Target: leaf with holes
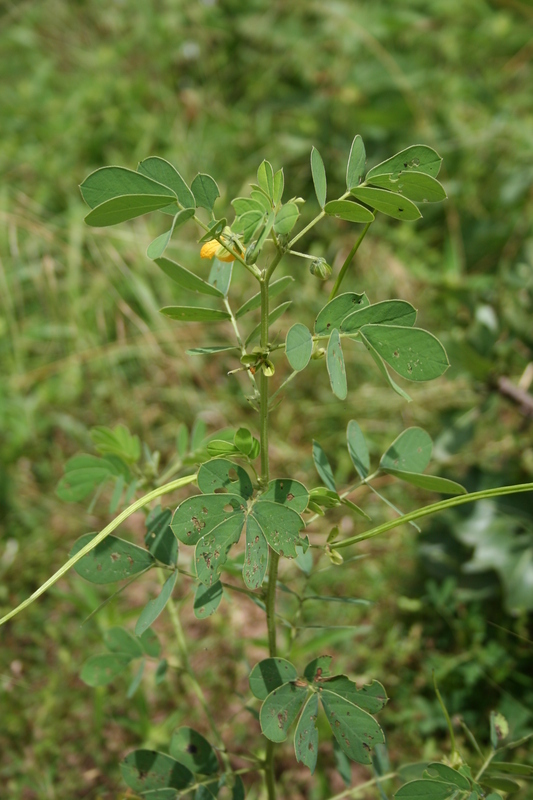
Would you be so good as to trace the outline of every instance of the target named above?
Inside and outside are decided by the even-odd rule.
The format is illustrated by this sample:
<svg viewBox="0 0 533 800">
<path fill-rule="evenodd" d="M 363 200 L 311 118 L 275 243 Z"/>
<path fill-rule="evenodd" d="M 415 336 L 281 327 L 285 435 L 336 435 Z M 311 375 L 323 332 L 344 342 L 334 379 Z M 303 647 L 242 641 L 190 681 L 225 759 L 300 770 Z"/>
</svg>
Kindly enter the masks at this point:
<svg viewBox="0 0 533 800">
<path fill-rule="evenodd" d="M 324 307 L 319 313 L 315 322 L 315 333 L 318 335 L 330 334 L 334 328 L 341 328 L 343 320 L 359 308 L 363 308 L 369 305 L 369 301 L 365 294 L 358 294 L 350 292 L 339 295 L 329 302 Z"/>
<path fill-rule="evenodd" d="M 375 220 L 374 214 L 367 208 L 359 203 L 346 200 L 337 200 L 328 202 L 323 209 L 329 216 L 333 216 L 340 219 L 357 223 L 369 223 Z"/>
<path fill-rule="evenodd" d="M 382 189 L 363 186 L 350 190 L 355 198 L 365 203 L 375 210 L 397 219 L 411 221 L 417 220 L 422 216 L 417 206 L 411 201 L 405 197 L 400 197 L 396 194 Z"/>
<path fill-rule="evenodd" d="M 140 162 L 137 171 L 170 188 L 176 195 L 180 204 L 186 209 L 195 209 L 195 200 L 193 194 L 180 174 L 173 165 L 164 159 L 159 157 L 150 157 Z"/>
<path fill-rule="evenodd" d="M 221 523 L 213 530 L 202 537 L 196 545 L 195 556 L 196 573 L 199 580 L 207 586 L 211 586 L 218 581 L 223 567 L 228 557 L 230 548 L 239 541 L 244 521 L 244 514 L 237 514 Z"/>
<path fill-rule="evenodd" d="M 441 376 L 449 368 L 449 363 L 445 349 L 434 335 L 420 328 L 406 328 L 395 325 L 365 325 L 360 331 L 361 338 L 366 345 L 367 341 L 378 353 L 383 360 L 396 372 L 406 379 L 413 381 L 427 381 Z"/>
<path fill-rule="evenodd" d="M 210 176 L 206 174 L 198 174 L 194 179 L 191 185 L 191 190 L 196 201 L 196 205 L 212 211 L 215 201 L 220 195 L 218 187 L 214 179 Z"/>
<path fill-rule="evenodd" d="M 295 547 L 305 545 L 307 539 L 302 539 L 299 533 L 304 527 L 303 520 L 297 512 L 283 505 L 261 499 L 253 505 L 250 513 L 263 533 L 268 543 L 278 554 L 287 558 L 295 558 L 298 554 Z"/>
<path fill-rule="evenodd" d="M 146 550 L 112 535 L 109 535 L 75 564 L 74 569 L 80 576 L 96 584 L 105 584 L 126 579 L 138 574 L 155 565 L 155 558 Z M 69 555 L 71 558 L 99 534 L 89 533 L 79 538 L 75 543 Z"/>
<path fill-rule="evenodd" d="M 364 143 L 361 136 L 359 134 L 354 137 L 351 147 L 347 164 L 346 179 L 347 190 L 350 190 L 355 187 L 358 186 L 364 173 L 366 161 L 366 155 Z"/>
<path fill-rule="evenodd" d="M 177 576 L 177 571 L 174 571 L 166 580 L 158 596 L 154 599 L 149 601 L 143 609 L 135 626 L 135 634 L 140 637 L 155 621 L 164 609 L 170 598 L 176 582 Z"/>
<path fill-rule="evenodd" d="M 326 172 L 322 158 L 318 150 L 313 146 L 311 153 L 310 162 L 311 160 L 311 170 L 316 196 L 320 207 L 323 208 L 326 202 L 327 186 Z"/>
<path fill-rule="evenodd" d="M 347 388 L 346 371 L 339 331 L 335 328 L 332 332 L 329 339 L 327 348 L 326 357 L 327 368 L 331 386 L 333 392 L 339 399 L 344 400 L 347 396 Z"/>
<path fill-rule="evenodd" d="M 215 751 L 208 741 L 199 733 L 193 729 L 188 727 L 181 727 L 173 732 L 169 747 L 169 752 L 170 756 L 183 765 L 189 770 L 195 774 L 208 775 L 214 774 L 218 771 L 219 765 Z"/>
<path fill-rule="evenodd" d="M 312 355 L 313 345 L 312 334 L 306 326 L 300 323 L 295 323 L 289 330 L 287 334 L 285 348 L 286 355 L 290 365 L 294 371 L 302 371 L 308 364 Z"/>
<path fill-rule="evenodd" d="M 320 656 L 308 663 L 304 671 L 304 676 L 310 683 L 317 682 L 322 680 L 330 675 L 330 668 L 332 657 L 330 656 Z"/>
<path fill-rule="evenodd" d="M 94 687 L 106 685 L 126 669 L 132 658 L 129 654 L 123 653 L 112 653 L 92 656 L 83 664 L 80 674 L 81 680 L 88 685 Z"/>
<path fill-rule="evenodd" d="M 314 692 L 308 699 L 305 705 L 297 725 L 294 738 L 294 748 L 297 761 L 302 763 L 309 768 L 313 775 L 316 766 L 318 746 L 318 730 L 316 726 L 316 722 L 318 714 L 318 695 Z"/>
<path fill-rule="evenodd" d="M 249 677 L 250 688 L 255 697 L 261 700 L 265 700 L 270 693 L 275 689 L 290 681 L 295 681 L 298 677 L 298 673 L 295 667 L 288 660 L 281 658 L 269 658 L 263 660 L 254 666 Z"/>
<path fill-rule="evenodd" d="M 215 613 L 219 606 L 223 596 L 223 588 L 221 582 L 218 581 L 208 587 L 201 583 L 197 585 L 193 606 L 194 616 L 199 619 L 204 619 Z"/>
<path fill-rule="evenodd" d="M 227 459 L 217 458 L 202 464 L 198 473 L 197 484 L 200 490 L 205 494 L 218 492 L 229 491 L 234 494 L 238 494 L 245 499 L 249 499 L 253 493 L 253 487 L 248 473 L 240 466 L 235 464 Z"/>
<path fill-rule="evenodd" d="M 296 480 L 290 479 L 275 479 L 269 483 L 267 490 L 261 496 L 261 500 L 268 500 L 291 508 L 298 513 L 303 513 L 307 506 L 309 498 L 309 493 L 305 486 Z"/>
<path fill-rule="evenodd" d="M 170 527 L 170 522 L 172 517 L 172 513 L 171 509 L 162 509 L 160 505 L 151 511 L 146 519 L 146 523 L 145 545 L 153 556 L 159 561 L 170 566 L 176 565 L 178 554 L 178 543 Z"/>
<path fill-rule="evenodd" d="M 416 321 L 417 311 L 410 303 L 400 300 L 390 300 L 381 302 L 359 309 L 345 318 L 341 324 L 340 329 L 342 333 L 353 333 L 359 330 L 363 326 L 367 324 L 383 324 L 396 325 L 404 327 L 412 327 Z"/>
<path fill-rule="evenodd" d="M 317 441 L 313 440 L 313 451 L 312 451 L 315 467 L 319 475 L 325 486 L 329 488 L 331 491 L 336 492 L 336 486 L 331 465 L 323 449 Z"/>
<path fill-rule="evenodd" d="M 347 429 L 347 445 L 350 458 L 358 474 L 363 480 L 368 476 L 370 468 L 370 458 L 367 444 L 361 429 L 355 420 L 351 420 L 348 424 Z"/>
<path fill-rule="evenodd" d="M 430 462 L 433 444 L 431 438 L 428 433 L 419 427 L 411 427 L 402 432 L 387 449 L 380 459 L 380 469 L 392 469 L 415 473 L 424 471 Z"/>
<path fill-rule="evenodd" d="M 127 756 L 120 764 L 122 776 L 127 786 L 137 794 L 148 797 L 152 800 L 163 800 L 175 798 L 176 790 L 184 790 L 193 780 L 193 776 L 190 770 L 169 756 L 152 750 L 136 750 Z M 174 794 L 156 794 L 156 790 L 166 791 Z"/>
<path fill-rule="evenodd" d="M 246 530 L 246 537 L 243 570 L 243 579 L 246 586 L 252 590 L 260 588 L 263 582 L 266 572 L 268 560 L 268 544 L 261 528 L 253 516 L 249 516 L 247 521 Z"/>
<path fill-rule="evenodd" d="M 425 145 L 414 145 L 400 152 L 372 168 L 366 175 L 366 182 L 377 175 L 394 174 L 399 174 L 405 171 L 411 172 L 420 172 L 431 176 L 435 178 L 438 174 L 442 163 L 442 159 L 436 151 Z"/>
<path fill-rule="evenodd" d="M 400 173 L 376 176 L 368 181 L 374 186 L 398 193 L 416 202 L 441 202 L 447 198 L 446 192 L 440 183 L 434 178 L 424 173 L 404 171 Z"/>
<path fill-rule="evenodd" d="M 260 712 L 260 721 L 262 732 L 272 742 L 283 742 L 287 738 L 288 730 L 298 715 L 307 697 L 309 691 L 306 685 L 301 686 L 296 682 L 290 682 L 282 685 L 270 693 L 263 703 Z"/>
<path fill-rule="evenodd" d="M 244 524 L 244 499 L 236 494 L 220 493 L 222 494 L 200 494 L 187 499 L 177 508 L 172 518 L 171 527 L 178 540 L 187 545 L 196 545 L 202 537 L 214 531 L 220 526 L 231 520 L 235 528 Z"/>
<path fill-rule="evenodd" d="M 370 753 L 373 746 L 384 742 L 383 733 L 378 723 L 364 708 L 365 701 L 358 693 L 357 688 L 353 683 L 354 691 L 348 692 L 344 683 L 339 683 L 335 678 L 323 683 L 320 692 L 320 697 L 331 729 L 340 747 L 350 759 L 358 763 L 365 764 L 371 763 Z"/>
<path fill-rule="evenodd" d="M 380 682 L 375 681 L 358 689 L 356 684 L 344 675 L 339 675 L 332 677 L 327 677 L 324 682 L 324 685 L 327 689 L 341 696 L 346 700 L 352 703 L 370 714 L 374 714 L 378 712 L 385 706 L 388 701 L 388 697 L 384 688 Z"/>
</svg>

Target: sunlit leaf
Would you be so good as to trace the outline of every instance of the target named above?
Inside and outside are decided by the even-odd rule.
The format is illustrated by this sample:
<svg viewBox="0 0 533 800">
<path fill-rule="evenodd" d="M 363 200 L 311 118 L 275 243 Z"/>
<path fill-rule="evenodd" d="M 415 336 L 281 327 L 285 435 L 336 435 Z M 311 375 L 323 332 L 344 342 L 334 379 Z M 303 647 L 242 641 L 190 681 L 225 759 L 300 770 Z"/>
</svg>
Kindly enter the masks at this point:
<svg viewBox="0 0 533 800">
<path fill-rule="evenodd" d="M 319 313 L 315 322 L 315 332 L 317 335 L 330 334 L 334 328 L 340 329 L 344 320 L 351 314 L 358 309 L 370 305 L 366 294 L 358 294 L 350 292 L 339 295 L 329 302 L 324 307 Z"/>
<path fill-rule="evenodd" d="M 211 586 L 218 581 L 223 567 L 228 557 L 230 548 L 239 541 L 244 521 L 244 515 L 235 513 L 223 521 L 200 539 L 196 545 L 195 556 L 196 573 L 199 580 L 207 586 Z"/>
<path fill-rule="evenodd" d="M 360 331 L 360 335 L 366 346 L 368 342 L 392 369 L 406 379 L 413 381 L 427 381 L 441 376 L 449 368 L 449 363 L 445 349 L 436 337 L 432 334 L 419 328 L 407 328 L 396 325 L 365 325 Z"/>
<path fill-rule="evenodd" d="M 207 295 L 222 297 L 223 295 L 221 291 L 176 262 L 164 257 L 154 259 L 156 264 L 161 268 L 163 272 L 182 288 Z"/>
<path fill-rule="evenodd" d="M 193 729 L 188 727 L 181 727 L 174 731 L 172 735 L 169 747 L 169 755 L 195 774 L 210 775 L 218 771 L 219 765 L 215 751 L 208 741 L 199 733 Z"/>
<path fill-rule="evenodd" d="M 311 163 L 311 169 L 314 186 L 318 202 L 322 209 L 326 203 L 327 185 L 326 172 L 322 158 L 318 150 L 314 146 L 311 151 L 311 155 L 310 159 Z"/>
<path fill-rule="evenodd" d="M 285 352 L 290 365 L 294 371 L 301 371 L 306 367 L 310 360 L 313 348 L 313 343 L 312 334 L 306 326 L 300 323 L 296 323 L 289 330 L 287 334 Z"/>
<path fill-rule="evenodd" d="M 268 543 L 278 554 L 287 558 L 293 558 L 297 556 L 296 545 L 303 545 L 304 541 L 298 533 L 305 527 L 303 521 L 296 511 L 283 505 L 261 499 L 253 505 L 250 513 L 258 524 Z"/>
<path fill-rule="evenodd" d="M 446 199 L 447 195 L 441 184 L 434 178 L 424 173 L 404 171 L 405 172 L 386 175 L 377 175 L 368 181 L 379 188 L 398 193 L 416 202 L 440 202 Z"/>
<path fill-rule="evenodd" d="M 412 201 L 405 197 L 400 197 L 396 194 L 382 189 L 363 186 L 350 190 L 355 198 L 367 204 L 372 208 L 396 219 L 412 221 L 419 219 L 421 214 L 418 208 Z"/>
<path fill-rule="evenodd" d="M 195 617 L 199 619 L 204 619 L 212 615 L 218 608 L 223 596 L 223 588 L 221 583 L 218 581 L 208 587 L 201 583 L 199 583 L 196 590 L 193 607 Z"/>
<path fill-rule="evenodd" d="M 436 476 L 415 473 L 392 469 L 383 469 L 382 471 L 397 478 L 420 488 L 441 493 L 454 495 L 467 494 L 467 490 L 460 484 L 455 481 Z"/>
<path fill-rule="evenodd" d="M 370 753 L 373 746 L 384 741 L 383 731 L 373 717 L 359 705 L 359 696 L 355 693 L 349 695 L 350 699 L 345 696 L 347 693 L 344 686 L 339 687 L 333 680 L 323 684 L 320 696 L 329 724 L 336 739 L 341 748 L 351 760 L 364 764 L 371 763 Z M 337 693 L 338 687 L 343 693 Z"/>
<path fill-rule="evenodd" d="M 355 187 L 358 186 L 364 173 L 366 161 L 366 155 L 364 143 L 361 136 L 358 133 L 353 140 L 350 151 L 347 165 L 346 180 L 347 189 L 350 190 Z"/>
<path fill-rule="evenodd" d="M 402 432 L 387 449 L 380 459 L 380 467 L 384 469 L 394 469 L 413 473 L 424 471 L 428 465 L 431 458 L 433 443 L 428 433 L 419 427 L 411 427 Z"/>
<path fill-rule="evenodd" d="M 257 180 L 259 185 L 270 199 L 273 200 L 274 194 L 274 175 L 272 166 L 268 161 L 264 160 L 260 165 L 257 172 Z"/>
<path fill-rule="evenodd" d="M 95 207 L 85 218 L 86 224 L 92 227 L 105 227 L 114 225 L 163 208 L 168 205 L 169 196 L 165 195 L 126 195 L 112 198 Z"/>
<path fill-rule="evenodd" d="M 270 482 L 267 489 L 261 496 L 261 501 L 267 500 L 284 505 L 301 514 L 306 509 L 309 497 L 309 493 L 304 485 L 295 480 L 289 479 L 277 479 Z"/>
<path fill-rule="evenodd" d="M 292 230 L 298 219 L 300 214 L 298 206 L 294 203 L 289 202 L 281 207 L 275 216 L 274 229 L 278 234 L 288 234 Z"/>
<path fill-rule="evenodd" d="M 183 544 L 196 545 L 201 538 L 232 518 L 235 518 L 235 526 L 244 524 L 244 500 L 240 495 L 224 493 L 220 494 L 202 494 L 186 499 L 176 510 L 172 518 L 171 527 L 175 535 Z"/>
</svg>

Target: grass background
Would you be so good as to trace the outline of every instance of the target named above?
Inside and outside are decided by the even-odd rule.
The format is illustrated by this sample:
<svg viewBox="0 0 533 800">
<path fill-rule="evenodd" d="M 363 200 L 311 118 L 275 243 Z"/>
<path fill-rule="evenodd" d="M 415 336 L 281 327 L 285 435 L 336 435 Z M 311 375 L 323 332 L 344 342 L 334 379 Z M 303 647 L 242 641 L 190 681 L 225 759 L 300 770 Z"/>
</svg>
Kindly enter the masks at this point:
<svg viewBox="0 0 533 800">
<path fill-rule="evenodd" d="M 380 218 L 360 252 L 349 288 L 365 289 L 373 301 L 400 296 L 420 308 L 419 321 L 445 341 L 453 366 L 440 381 L 414 387 L 410 406 L 388 391 L 367 361 L 349 360 L 350 401 L 339 405 L 329 391 L 323 365 L 315 364 L 293 383 L 289 398 L 274 415 L 273 461 L 279 474 L 294 472 L 313 485 L 310 438 L 318 438 L 329 454 L 340 482 L 349 479 L 344 437 L 347 420 L 356 418 L 369 438 L 374 458 L 407 425 L 423 425 L 436 440 L 437 470 L 474 488 L 533 479 L 533 444 L 530 418 L 496 390 L 501 376 L 526 386 L 532 355 L 533 240 L 531 235 L 533 152 L 531 86 L 531 6 L 519 1 L 443 0 L 395 2 L 233 2 L 119 2 L 4 2 L 0 10 L 0 217 L 0 458 L 0 606 L 7 610 L 22 600 L 60 565 L 77 536 L 106 524 L 106 509 L 64 505 L 53 494 L 67 457 L 90 448 L 90 427 L 124 422 L 167 461 L 172 455 L 178 423 L 204 419 L 210 431 L 245 420 L 254 429 L 255 416 L 241 395 L 241 377 L 225 378 L 232 359 L 190 361 L 183 353 L 202 333 L 164 320 L 157 310 L 178 300 L 179 293 L 145 256 L 146 245 L 164 228 L 157 215 L 107 230 L 88 230 L 77 186 L 93 168 L 114 163 L 134 168 L 148 154 L 169 158 L 190 181 L 199 170 L 213 174 L 221 188 L 220 208 L 246 189 L 263 157 L 284 168 L 289 194 L 312 198 L 309 151 L 315 144 L 326 162 L 331 197 L 340 192 L 348 149 L 355 132 L 364 136 L 370 165 L 419 140 L 444 156 L 443 180 L 450 199 L 442 206 L 424 208 L 424 220 L 411 226 Z M 531 671 L 533 540 L 530 502 L 507 499 L 504 503 L 426 522 L 420 537 L 407 528 L 359 549 L 366 558 L 334 570 L 321 563 L 312 585 L 325 594 L 340 591 L 374 602 L 341 618 L 350 628 L 300 631 L 292 654 L 297 662 L 318 651 L 336 652 L 339 664 L 358 679 L 381 679 L 393 699 L 382 716 L 393 764 L 438 755 L 447 737 L 430 682 L 433 668 L 452 714 L 464 717 L 486 743 L 488 711 L 498 706 L 511 718 L 517 734 L 530 729 L 533 694 Z M 106 595 L 71 575 L 0 633 L 0 777 L 10 797 L 26 800 L 124 797 L 116 762 L 132 746 L 164 746 L 176 724 L 203 724 L 173 671 L 156 692 L 150 676 L 130 702 L 123 679 L 95 692 L 77 678 L 83 660 L 101 646 L 101 633 L 114 624 L 131 625 L 155 586 L 141 581 L 84 626 L 82 621 Z M 196 664 L 227 736 L 243 749 L 253 723 L 244 709 L 247 665 L 264 656 L 264 635 L 255 607 L 233 601 L 207 623 L 193 620 L 189 595 L 183 604 Z M 327 743 L 315 787 L 289 756 L 280 761 L 286 794 L 317 799 L 340 790 Z M 306 239 L 307 248 L 338 267 L 353 242 L 354 229 L 331 221 Z M 327 295 L 297 261 L 284 268 L 299 281 L 290 321 L 310 322 Z M 173 250 L 189 267 L 201 269 L 196 242 L 185 233 Z M 430 499 L 391 485 L 388 495 L 406 510 Z M 337 606 L 313 610 L 309 619 L 336 625 Z M 253 290 L 247 275 L 234 281 L 237 303 Z M 171 634 L 162 618 L 155 626 L 171 656 Z M 135 518 L 126 529 L 139 538 L 142 526 Z M 309 219 L 317 212 L 312 199 L 302 213 Z M 467 533 L 479 530 L 475 551 Z M 464 572 L 473 559 L 482 572 Z M 354 782 L 368 774 L 354 767 Z M 491 543 L 493 560 L 480 545 Z"/>
</svg>

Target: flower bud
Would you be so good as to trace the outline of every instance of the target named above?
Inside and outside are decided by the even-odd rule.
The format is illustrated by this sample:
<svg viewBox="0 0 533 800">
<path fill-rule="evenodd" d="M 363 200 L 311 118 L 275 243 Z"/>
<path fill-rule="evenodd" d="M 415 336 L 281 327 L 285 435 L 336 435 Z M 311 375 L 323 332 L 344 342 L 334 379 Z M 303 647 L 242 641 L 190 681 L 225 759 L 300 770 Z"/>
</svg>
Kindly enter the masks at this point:
<svg viewBox="0 0 533 800">
<path fill-rule="evenodd" d="M 327 280 L 330 276 L 332 272 L 332 268 L 326 263 L 325 259 L 321 258 L 317 258 L 312 261 L 310 267 L 310 271 L 313 275 L 321 280 Z"/>
</svg>

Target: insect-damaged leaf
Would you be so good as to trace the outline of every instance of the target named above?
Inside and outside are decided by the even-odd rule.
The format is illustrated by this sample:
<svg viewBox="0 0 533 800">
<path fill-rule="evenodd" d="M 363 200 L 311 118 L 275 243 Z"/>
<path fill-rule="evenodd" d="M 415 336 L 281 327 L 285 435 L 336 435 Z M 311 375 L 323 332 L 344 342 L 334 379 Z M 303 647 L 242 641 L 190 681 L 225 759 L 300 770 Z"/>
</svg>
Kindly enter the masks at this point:
<svg viewBox="0 0 533 800">
<path fill-rule="evenodd" d="M 268 543 L 278 554 L 287 558 L 295 558 L 298 554 L 295 547 L 305 545 L 306 540 L 300 537 L 299 532 L 304 526 L 303 521 L 297 512 L 283 505 L 260 499 L 254 505 L 250 513 L 262 531 Z"/>
<path fill-rule="evenodd" d="M 228 557 L 229 551 L 233 545 L 237 543 L 240 537 L 244 520 L 244 514 L 235 515 L 221 523 L 214 529 L 199 540 L 195 552 L 195 565 L 198 579 L 207 586 L 212 586 L 219 578 L 222 569 Z"/>
<path fill-rule="evenodd" d="M 298 672 L 292 663 L 285 659 L 281 658 L 269 658 L 263 660 L 254 666 L 249 677 L 250 688 L 255 697 L 261 700 L 265 700 L 272 691 L 285 683 L 298 679 Z"/>
<path fill-rule="evenodd" d="M 177 197 L 180 204 L 186 209 L 195 209 L 196 204 L 195 199 L 191 191 L 182 177 L 172 164 L 165 160 L 159 157 L 150 157 L 138 163 L 138 172 L 148 176 L 173 190 Z"/>
<path fill-rule="evenodd" d="M 252 590 L 260 588 L 263 582 L 266 572 L 268 560 L 268 544 L 262 531 L 259 525 L 253 516 L 249 516 L 247 521 L 245 551 L 243 569 L 243 580 L 247 587 Z"/>
<path fill-rule="evenodd" d="M 192 192 L 196 201 L 196 205 L 211 211 L 216 200 L 220 195 L 218 187 L 214 179 L 210 176 L 206 174 L 198 174 L 194 179 L 191 185 Z"/>
<path fill-rule="evenodd" d="M 238 494 L 246 500 L 252 496 L 253 492 L 252 484 L 248 473 L 240 466 L 226 459 L 217 458 L 204 463 L 200 468 L 197 479 L 198 486 L 202 492 L 206 494 L 224 491 L 228 491 L 234 494 Z"/>
<path fill-rule="evenodd" d="M 307 327 L 301 323 L 297 323 L 288 330 L 285 349 L 288 361 L 293 370 L 300 371 L 306 367 L 310 360 L 313 348 L 313 341 L 311 333 Z"/>
<path fill-rule="evenodd" d="M 163 509 L 159 506 L 151 511 L 146 519 L 146 524 L 145 545 L 156 559 L 168 565 L 172 566 L 176 564 L 178 553 L 178 544 L 170 526 L 172 515 L 171 509 Z"/>
<path fill-rule="evenodd" d="M 379 188 L 398 193 L 416 202 L 439 202 L 445 200 L 447 196 L 445 190 L 439 182 L 429 175 L 418 172 L 411 172 L 405 171 L 399 174 L 377 175 L 368 181 Z"/>
<path fill-rule="evenodd" d="M 349 454 L 354 467 L 363 481 L 367 476 L 370 468 L 370 458 L 367 444 L 361 429 L 355 420 L 351 420 L 348 424 L 347 429 L 347 445 Z"/>
<path fill-rule="evenodd" d="M 164 609 L 172 594 L 177 578 L 177 571 L 174 571 L 166 580 L 158 596 L 154 599 L 149 601 L 143 609 L 135 626 L 135 632 L 137 636 L 141 636 L 155 621 Z"/>
<path fill-rule="evenodd" d="M 260 712 L 260 723 L 263 734 L 270 740 L 276 742 L 282 742 L 287 738 L 288 730 L 298 715 L 306 699 L 308 692 L 307 686 L 300 686 L 295 683 L 285 683 L 270 693 L 263 703 Z"/>
<path fill-rule="evenodd" d="M 204 775 L 209 775 L 217 772 L 219 767 L 218 759 L 214 750 L 210 743 L 199 733 L 193 729 L 188 727 L 181 727 L 173 732 L 169 747 L 169 752 L 172 757 L 192 772 Z"/>
<path fill-rule="evenodd" d="M 297 725 L 294 738 L 294 746 L 296 759 L 308 767 L 313 775 L 316 766 L 318 746 L 318 730 L 316 727 L 316 721 L 318 713 L 318 695 L 314 692 L 309 698 L 305 705 Z"/>
<path fill-rule="evenodd" d="M 364 143 L 361 136 L 359 134 L 354 137 L 351 147 L 347 165 L 346 178 L 347 189 L 350 190 L 359 185 L 361 179 L 364 174 L 366 159 L 366 155 Z"/>
<path fill-rule="evenodd" d="M 219 606 L 223 596 L 223 588 L 221 582 L 217 582 L 208 587 L 201 583 L 197 587 L 194 600 L 193 609 L 195 617 L 199 619 L 204 619 L 215 613 Z"/>
<path fill-rule="evenodd" d="M 155 564 L 155 559 L 147 550 L 110 534 L 92 550 L 75 564 L 74 569 L 81 576 L 93 583 L 100 584 L 105 584 L 129 578 L 147 569 Z M 69 555 L 71 558 L 95 538 L 97 534 L 89 533 L 79 538 L 75 543 Z"/>
<path fill-rule="evenodd" d="M 244 523 L 244 513 L 243 498 L 236 494 L 220 493 L 222 494 L 200 494 L 187 499 L 177 508 L 172 518 L 171 527 L 175 535 L 183 544 L 196 545 L 203 536 L 214 531 L 230 519 L 235 527 L 240 526 L 239 531 Z"/>
<path fill-rule="evenodd" d="M 326 172 L 322 158 L 318 150 L 313 146 L 311 153 L 310 162 L 311 160 L 311 171 L 317 199 L 321 208 L 323 208 L 326 202 L 327 186 Z"/>
<path fill-rule="evenodd" d="M 373 304 L 357 310 L 345 318 L 341 324 L 340 329 L 342 333 L 352 333 L 358 331 L 363 325 L 370 324 L 387 324 L 398 325 L 404 327 L 412 327 L 416 320 L 417 311 L 410 303 L 400 300 L 391 300 Z"/>
<path fill-rule="evenodd" d="M 370 304 L 365 294 L 357 294 L 350 292 L 340 295 L 329 302 L 324 307 L 319 313 L 315 322 L 315 333 L 319 335 L 328 334 L 335 328 L 340 329 L 345 318 L 360 308 L 364 308 Z"/>
<path fill-rule="evenodd" d="M 335 328 L 331 334 L 328 343 L 326 358 L 327 368 L 331 386 L 333 392 L 339 399 L 344 400 L 347 396 L 347 388 L 346 371 L 339 331 Z"/>
<path fill-rule="evenodd" d="M 443 346 L 433 334 L 419 328 L 407 328 L 396 325 L 365 325 L 360 331 L 361 338 L 365 344 L 369 343 L 386 363 L 395 371 L 407 380 L 416 381 L 424 381 L 436 378 L 443 374 L 449 366 L 447 355 Z"/>
<path fill-rule="evenodd" d="M 169 756 L 155 751 L 147 750 L 136 750 L 128 755 L 121 763 L 120 767 L 123 779 L 129 788 L 143 796 L 150 791 L 150 800 L 166 800 L 175 797 L 176 791 L 185 789 L 193 780 L 193 776 L 190 770 Z M 166 794 L 154 797 L 155 790 L 174 790 L 174 794 Z"/>
<path fill-rule="evenodd" d="M 380 459 L 380 467 L 384 469 L 393 469 L 415 473 L 424 471 L 428 465 L 431 458 L 433 443 L 428 433 L 419 427 L 411 427 L 402 432 L 387 449 Z"/>
<path fill-rule="evenodd" d="M 366 182 L 377 175 L 391 174 L 398 174 L 406 170 L 408 171 L 419 172 L 436 177 L 440 170 L 442 159 L 435 150 L 425 145 L 414 145 L 400 152 L 372 168 L 366 175 Z"/>
<path fill-rule="evenodd" d="M 314 659 L 307 665 L 304 671 L 304 677 L 311 683 L 315 681 L 320 681 L 324 678 L 330 675 L 330 665 L 332 660 L 332 656 L 321 656 Z M 321 599 L 317 597 L 316 599 Z"/>
<path fill-rule="evenodd" d="M 396 194 L 382 189 L 363 186 L 352 189 L 351 192 L 357 199 L 367 204 L 372 208 L 396 219 L 412 221 L 419 219 L 422 216 L 418 208 L 412 201 L 405 197 L 400 197 Z"/>
<path fill-rule="evenodd" d="M 80 674 L 81 680 L 88 685 L 94 687 L 107 685 L 125 669 L 133 658 L 129 654 L 123 653 L 111 653 L 92 656 L 83 664 Z"/>
<path fill-rule="evenodd" d="M 267 489 L 261 496 L 261 500 L 269 500 L 286 506 L 299 513 L 303 513 L 306 509 L 309 498 L 309 493 L 304 485 L 297 481 L 283 478 L 285 479 L 277 479 L 270 482 Z"/>
<path fill-rule="evenodd" d="M 348 693 L 344 684 L 339 685 L 335 677 L 321 686 L 320 697 L 329 723 L 333 733 L 339 745 L 349 758 L 358 763 L 366 764 L 371 763 L 370 751 L 374 745 L 384 742 L 383 732 L 373 717 L 362 706 L 366 704 L 362 697 L 358 696 L 356 687 L 354 686 L 355 692 Z M 349 683 L 348 679 L 344 680 Z"/>
</svg>

